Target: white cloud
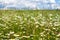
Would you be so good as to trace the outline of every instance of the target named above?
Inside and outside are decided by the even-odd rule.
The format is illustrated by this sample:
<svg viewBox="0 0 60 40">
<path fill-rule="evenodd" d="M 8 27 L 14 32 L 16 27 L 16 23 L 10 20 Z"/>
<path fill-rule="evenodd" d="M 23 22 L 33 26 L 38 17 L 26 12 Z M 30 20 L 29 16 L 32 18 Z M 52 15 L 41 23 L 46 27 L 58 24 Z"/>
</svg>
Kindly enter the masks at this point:
<svg viewBox="0 0 60 40">
<path fill-rule="evenodd" d="M 18 0 L 0 0 L 0 2 L 4 3 L 8 3 L 6 4 L 10 3 L 14 3 Z"/>
<path fill-rule="evenodd" d="M 55 4 L 58 6 L 56 8 L 60 9 L 60 4 Z"/>
<path fill-rule="evenodd" d="M 50 0 L 51 3 L 56 3 L 56 1 L 54 0 Z"/>
<path fill-rule="evenodd" d="M 34 1 L 41 1 L 39 0 L 31 0 Z"/>
<path fill-rule="evenodd" d="M 52 9 L 56 9 L 56 4 L 53 4 L 51 5 Z"/>
<path fill-rule="evenodd" d="M 6 4 L 6 7 L 4 8 L 13 7 L 18 7 L 19 5 L 19 7 L 23 5 L 23 6 L 32 8 L 36 8 L 37 7 L 38 9 L 41 8 L 36 5 L 38 5 L 39 4 L 35 2 L 39 2 L 40 4 L 40 2 L 47 3 L 56 3 L 56 1 L 54 0 L 0 0 L 0 2 Z M 54 4 L 52 4 L 51 7 L 53 8 L 57 5 Z M 47 9 L 48 5 L 46 5 L 46 7 Z M 39 5 L 42 6 L 43 6 L 43 5 Z M 31 1 L 32 1 L 32 2 L 31 3 Z M 44 6 L 45 6 L 45 5 L 44 5 Z"/>
<path fill-rule="evenodd" d="M 27 7 L 31 7 L 35 8 L 37 4 L 36 3 L 32 3 L 28 1 L 24 2 L 24 5 Z"/>
<path fill-rule="evenodd" d="M 26 7 L 35 8 L 36 7 L 36 3 L 31 3 L 30 1 L 20 0 L 22 1 L 16 0 L 8 0 L 10 1 L 6 0 L 1 2 L 4 3 L 9 4 L 4 8 L 11 7 L 17 6 L 15 7 L 21 6 L 21 4 L 25 6 Z M 23 4 L 23 2 L 24 2 L 24 3 Z M 11 3 L 12 3 L 12 4 L 11 5 Z"/>
</svg>

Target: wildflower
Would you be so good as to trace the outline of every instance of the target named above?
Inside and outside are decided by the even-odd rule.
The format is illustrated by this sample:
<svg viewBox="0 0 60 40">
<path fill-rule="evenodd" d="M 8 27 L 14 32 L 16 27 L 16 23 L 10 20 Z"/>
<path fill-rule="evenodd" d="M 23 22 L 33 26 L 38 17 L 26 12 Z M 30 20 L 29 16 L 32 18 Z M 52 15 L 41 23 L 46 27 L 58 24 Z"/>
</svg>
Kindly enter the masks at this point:
<svg viewBox="0 0 60 40">
<path fill-rule="evenodd" d="M 57 28 L 52 28 L 55 29 Z"/>
<path fill-rule="evenodd" d="M 51 16 L 50 19 L 51 20 L 52 20 Z"/>
<path fill-rule="evenodd" d="M 1 26 L 5 27 L 7 25 L 3 24 L 0 23 L 0 27 Z"/>
<path fill-rule="evenodd" d="M 49 14 L 49 16 L 54 16 L 51 14 Z"/>
<path fill-rule="evenodd" d="M 45 33 L 43 32 L 39 33 L 42 35 Z"/>
<path fill-rule="evenodd" d="M 10 31 L 10 34 L 14 34 L 14 31 Z"/>
<path fill-rule="evenodd" d="M 26 33 L 24 30 L 23 33 Z"/>
<path fill-rule="evenodd" d="M 18 16 L 16 17 L 21 19 L 21 16 Z"/>
<path fill-rule="evenodd" d="M 21 35 L 15 34 L 13 35 L 16 37 L 20 36 Z"/>
<path fill-rule="evenodd" d="M 43 26 L 47 23 L 46 22 L 42 22 L 42 20 L 40 25 Z"/>
<path fill-rule="evenodd" d="M 40 27 L 38 26 L 40 25 L 36 25 L 36 28 Z"/>
<path fill-rule="evenodd" d="M 60 24 L 59 22 L 54 22 L 54 26 L 59 26 Z"/>
<path fill-rule="evenodd" d="M 16 40 L 14 39 L 8 39 L 11 40 Z"/>
<path fill-rule="evenodd" d="M 44 24 L 40 24 L 40 26 L 44 26 Z"/>
<path fill-rule="evenodd" d="M 51 22 L 48 24 L 51 26 L 53 26 L 53 23 Z"/>
<path fill-rule="evenodd" d="M 48 23 L 51 25 L 52 25 L 52 22 Z"/>
<path fill-rule="evenodd" d="M 1 17 L 0 20 L 2 19 Z"/>
<path fill-rule="evenodd" d="M 44 24 L 47 23 L 43 21 L 40 23 Z"/>
<path fill-rule="evenodd" d="M 54 18 L 59 18 L 57 16 Z"/>
<path fill-rule="evenodd" d="M 39 14 L 40 18 L 42 15 L 43 14 Z"/>
<path fill-rule="evenodd" d="M 60 32 L 57 36 L 59 37 L 60 36 Z"/>
<path fill-rule="evenodd" d="M 26 38 L 30 38 L 30 36 L 21 36 L 24 38 L 25 37 Z"/>
<path fill-rule="evenodd" d="M 45 31 L 52 31 L 49 29 L 45 29 Z"/>
<path fill-rule="evenodd" d="M 36 20 L 35 24 L 39 24 L 38 20 L 37 22 Z"/>
<path fill-rule="evenodd" d="M 24 20 L 27 20 L 27 18 L 24 18 Z"/>
<path fill-rule="evenodd" d="M 24 29 L 26 27 L 21 27 L 21 29 Z"/>
<path fill-rule="evenodd" d="M 42 36 L 46 36 L 44 35 L 45 31 L 44 31 L 39 34 Z"/>
<path fill-rule="evenodd" d="M 16 16 L 15 19 L 16 20 L 17 20 Z"/>
</svg>

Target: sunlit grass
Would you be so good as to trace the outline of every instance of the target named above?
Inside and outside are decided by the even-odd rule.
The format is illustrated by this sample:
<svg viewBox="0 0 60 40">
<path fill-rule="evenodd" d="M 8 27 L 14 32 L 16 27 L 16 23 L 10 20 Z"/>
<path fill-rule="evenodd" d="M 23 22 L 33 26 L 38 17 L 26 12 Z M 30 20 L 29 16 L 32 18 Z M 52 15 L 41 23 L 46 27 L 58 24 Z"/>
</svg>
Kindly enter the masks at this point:
<svg viewBox="0 0 60 40">
<path fill-rule="evenodd" d="M 51 10 L 53 11 L 49 10 L 44 10 L 46 11 L 42 10 L 44 11 L 38 10 L 33 10 L 35 11 L 31 10 L 22 10 L 24 11 L 20 10 L 7 10 L 3 11 L 5 10 L 0 10 L 0 15 L 1 13 L 0 18 L 0 40 L 5 39 L 3 40 L 7 39 L 6 40 L 12 39 L 10 40 L 59 40 L 60 38 L 60 11 L 58 10 Z"/>
</svg>

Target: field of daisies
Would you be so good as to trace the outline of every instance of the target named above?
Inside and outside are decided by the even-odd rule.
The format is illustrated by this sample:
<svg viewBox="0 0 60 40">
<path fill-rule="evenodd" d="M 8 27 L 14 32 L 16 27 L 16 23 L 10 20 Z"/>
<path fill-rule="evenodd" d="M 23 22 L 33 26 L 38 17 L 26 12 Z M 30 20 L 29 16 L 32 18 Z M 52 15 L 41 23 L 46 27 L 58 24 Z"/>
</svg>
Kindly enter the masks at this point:
<svg viewBox="0 0 60 40">
<path fill-rule="evenodd" d="M 0 10 L 0 40 L 60 40 L 60 10 Z"/>
</svg>

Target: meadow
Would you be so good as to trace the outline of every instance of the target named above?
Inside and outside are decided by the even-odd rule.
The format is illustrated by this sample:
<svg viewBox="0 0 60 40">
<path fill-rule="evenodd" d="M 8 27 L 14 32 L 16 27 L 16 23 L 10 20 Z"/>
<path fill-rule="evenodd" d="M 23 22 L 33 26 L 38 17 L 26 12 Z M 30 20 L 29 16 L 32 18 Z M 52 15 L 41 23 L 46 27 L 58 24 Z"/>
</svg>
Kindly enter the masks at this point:
<svg viewBox="0 0 60 40">
<path fill-rule="evenodd" d="M 0 10 L 0 40 L 11 40 L 9 39 L 14 40 L 60 40 L 60 10 Z"/>
</svg>

